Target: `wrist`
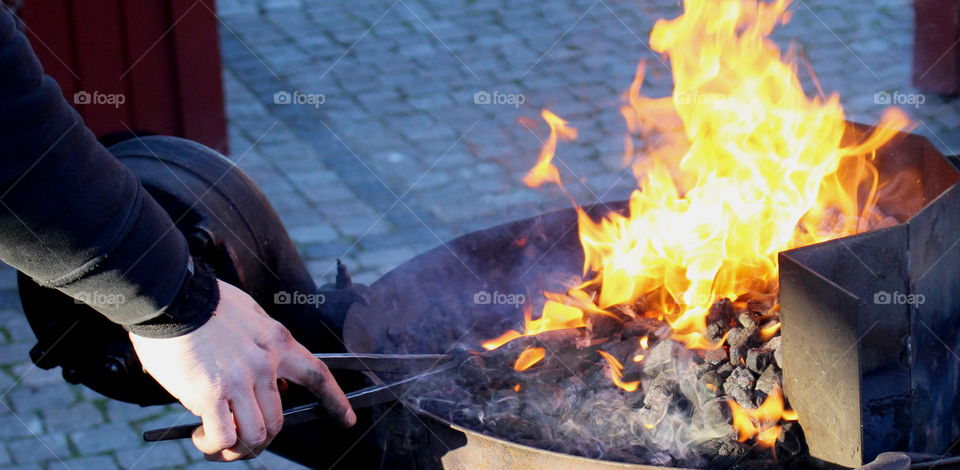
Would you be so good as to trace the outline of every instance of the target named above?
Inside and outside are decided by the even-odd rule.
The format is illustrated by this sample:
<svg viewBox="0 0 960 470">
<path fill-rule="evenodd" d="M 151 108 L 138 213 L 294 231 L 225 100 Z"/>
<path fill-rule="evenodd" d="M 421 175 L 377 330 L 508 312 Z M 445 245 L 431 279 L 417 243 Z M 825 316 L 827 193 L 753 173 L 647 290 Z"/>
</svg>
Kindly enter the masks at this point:
<svg viewBox="0 0 960 470">
<path fill-rule="evenodd" d="M 160 314 L 149 320 L 136 324 L 124 326 L 128 331 L 135 335 L 150 338 L 168 338 L 180 336 L 192 332 L 207 322 L 212 316 L 220 301 L 220 294 L 216 275 L 211 267 L 198 258 L 191 258 L 184 281 L 176 297 Z"/>
</svg>

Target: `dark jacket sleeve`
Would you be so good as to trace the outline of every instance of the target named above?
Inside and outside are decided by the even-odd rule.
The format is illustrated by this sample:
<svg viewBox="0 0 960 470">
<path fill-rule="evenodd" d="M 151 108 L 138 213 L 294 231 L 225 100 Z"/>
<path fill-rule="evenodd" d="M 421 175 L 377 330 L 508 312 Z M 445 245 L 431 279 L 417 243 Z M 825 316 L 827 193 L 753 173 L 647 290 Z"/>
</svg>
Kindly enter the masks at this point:
<svg viewBox="0 0 960 470">
<path fill-rule="evenodd" d="M 42 284 L 86 302 L 114 322 L 144 335 L 173 336 L 193 330 L 209 318 L 211 308 L 186 308 L 185 319 L 167 307 L 188 296 L 191 285 L 191 264 L 186 242 L 163 209 L 143 189 L 137 177 L 113 157 L 85 126 L 77 112 L 69 106 L 56 83 L 44 73 L 24 34 L 17 28 L 15 17 L 0 5 L 0 259 Z"/>
</svg>

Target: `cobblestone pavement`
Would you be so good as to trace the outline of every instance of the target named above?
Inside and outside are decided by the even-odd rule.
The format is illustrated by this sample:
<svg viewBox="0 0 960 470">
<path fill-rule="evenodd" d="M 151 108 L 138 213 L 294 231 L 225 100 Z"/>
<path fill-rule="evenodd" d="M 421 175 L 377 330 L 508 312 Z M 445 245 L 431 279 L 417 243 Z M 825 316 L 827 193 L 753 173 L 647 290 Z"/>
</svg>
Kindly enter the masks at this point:
<svg viewBox="0 0 960 470">
<path fill-rule="evenodd" d="M 655 19 L 678 14 L 678 1 L 570 0 L 352 0 L 348 2 L 316 0 L 221 0 L 219 8 L 233 159 L 262 185 L 292 234 L 318 280 L 329 281 L 336 257 L 344 258 L 361 282 L 371 282 L 405 259 L 456 235 L 568 204 L 555 190 L 525 190 L 519 180 L 533 161 L 545 132 L 537 111 L 546 106 L 581 129 L 579 141 L 560 147 L 569 188 L 580 203 L 626 198 L 634 182 L 619 164 L 624 126 L 618 113 L 619 92 L 628 86 L 638 59 L 654 57 L 646 41 Z M 109 401 L 83 388 L 66 385 L 57 372 L 34 369 L 26 358 L 33 336 L 20 312 L 12 270 L 0 270 L 0 469 L 206 467 L 186 442 L 141 445 L 138 432 L 186 418 L 177 407 L 145 408 Z M 802 47 L 826 92 L 839 91 L 851 119 L 872 123 L 883 109 L 873 102 L 876 91 L 912 92 L 909 80 L 912 45 L 912 10 L 909 1 L 834 2 L 827 0 L 796 0 L 793 21 L 775 34 L 782 46 L 793 40 Z M 960 150 L 960 111 L 956 104 L 929 94 L 924 105 L 906 110 L 918 120 L 918 129 L 949 154 Z M 655 59 L 648 90 L 669 92 L 669 73 Z M 296 466 L 267 454 L 261 459 L 232 466 L 278 469 Z M 285 92 L 296 102 L 323 95 L 323 104 L 274 104 L 275 94 Z M 496 101 L 522 95 L 523 104 L 474 104 L 487 93 Z"/>
</svg>

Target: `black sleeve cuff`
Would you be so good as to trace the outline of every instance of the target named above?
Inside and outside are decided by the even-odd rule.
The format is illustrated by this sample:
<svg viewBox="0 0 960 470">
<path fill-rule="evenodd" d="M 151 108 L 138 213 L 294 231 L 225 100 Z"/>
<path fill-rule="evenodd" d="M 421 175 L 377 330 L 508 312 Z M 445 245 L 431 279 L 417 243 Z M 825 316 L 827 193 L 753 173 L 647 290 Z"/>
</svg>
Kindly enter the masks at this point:
<svg viewBox="0 0 960 470">
<path fill-rule="evenodd" d="M 197 258 L 192 258 L 191 267 L 177 296 L 171 304 L 158 316 L 145 322 L 124 326 L 128 331 L 139 336 L 151 338 L 169 338 L 183 335 L 192 332 L 207 322 L 212 316 L 219 302 L 220 295 L 216 277 L 212 267 Z"/>
</svg>

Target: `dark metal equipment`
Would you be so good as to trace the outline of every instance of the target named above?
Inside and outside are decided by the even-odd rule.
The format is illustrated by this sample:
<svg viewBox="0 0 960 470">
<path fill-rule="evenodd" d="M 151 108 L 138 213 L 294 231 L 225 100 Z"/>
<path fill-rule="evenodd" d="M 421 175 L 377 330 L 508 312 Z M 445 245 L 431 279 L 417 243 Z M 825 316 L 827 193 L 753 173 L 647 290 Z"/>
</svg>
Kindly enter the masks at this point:
<svg viewBox="0 0 960 470">
<path fill-rule="evenodd" d="M 208 147 L 175 137 L 147 137 L 127 141 L 109 148 L 117 158 L 136 173 L 146 189 L 168 213 L 188 241 L 190 252 L 211 265 L 219 278 L 249 293 L 269 315 L 285 325 L 297 340 L 312 351 L 345 352 L 340 336 L 345 312 L 355 302 L 369 302 L 369 288 L 352 282 L 345 265 L 339 264 L 336 282 L 319 290 L 276 213 L 254 182 L 229 160 Z M 22 273 L 18 278 L 22 307 L 39 342 L 30 352 L 34 363 L 45 370 L 60 366 L 67 382 L 81 383 L 106 396 L 144 406 L 169 403 L 175 400 L 144 372 L 125 331 L 90 308 L 55 290 L 40 287 Z M 361 441 L 343 462 L 361 467 L 375 463 L 377 453 L 370 442 L 359 438 L 371 424 L 366 413 L 358 412 L 359 425 L 350 430 L 332 429 L 329 424 L 305 423 L 276 438 L 270 449 L 307 465 L 327 466 L 340 455 L 302 451 L 323 440 L 335 448 Z M 361 389 L 367 382 L 357 371 L 334 374 L 345 388 Z M 285 396 L 285 404 L 294 406 L 312 402 L 312 397 L 295 388 Z M 324 302 L 313 304 L 283 301 L 299 294 L 322 298 Z"/>
<path fill-rule="evenodd" d="M 943 455 L 960 436 L 960 247 L 960 174 L 924 137 L 905 135 L 878 153 L 876 162 L 883 181 L 892 181 L 891 191 L 881 193 L 880 208 L 897 218 L 901 224 L 780 253 L 780 281 L 785 393 L 799 416 L 812 457 L 826 463 L 850 467 L 862 466 L 884 451 L 899 450 Z"/>
</svg>

